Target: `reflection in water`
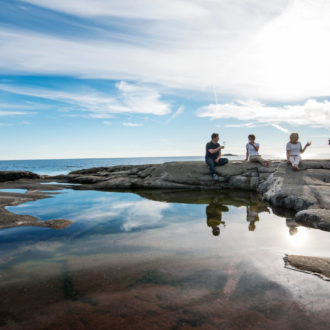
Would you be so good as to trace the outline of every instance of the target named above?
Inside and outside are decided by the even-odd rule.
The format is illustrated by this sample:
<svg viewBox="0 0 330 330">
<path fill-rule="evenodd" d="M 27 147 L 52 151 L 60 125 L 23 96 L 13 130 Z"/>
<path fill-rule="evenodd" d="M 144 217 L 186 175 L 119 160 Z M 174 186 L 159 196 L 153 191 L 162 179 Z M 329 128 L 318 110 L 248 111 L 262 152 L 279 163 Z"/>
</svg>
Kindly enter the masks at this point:
<svg viewBox="0 0 330 330">
<path fill-rule="evenodd" d="M 291 218 L 287 218 L 286 220 L 286 224 L 288 228 L 289 226 L 289 234 L 293 236 L 294 235 L 298 233 L 298 225 L 295 221 L 295 220 Z"/>
<path fill-rule="evenodd" d="M 36 227 L 25 227 L 0 230 L 0 327 L 7 329 L 122 329 L 126 328 L 147 329 L 183 329 L 188 328 L 215 329 L 276 329 L 303 328 L 328 329 L 330 322 L 328 308 L 330 301 L 330 286 L 316 277 L 284 269 L 282 258 L 285 253 L 327 256 L 330 246 L 327 232 L 300 227 L 296 236 L 289 235 L 286 219 L 270 213 L 266 205 L 255 194 L 228 192 L 201 192 L 145 191 L 138 194 L 66 190 L 54 197 L 6 208 L 12 212 L 32 215 L 44 220 L 52 218 L 71 219 L 72 225 L 59 231 Z M 220 239 L 211 239 L 210 228 L 217 235 L 226 223 L 226 229 Z M 250 234 L 247 230 L 247 219 L 252 228 L 257 221 L 258 230 Z M 205 208 L 207 221 L 205 226 Z"/>
<path fill-rule="evenodd" d="M 248 231 L 254 231 L 256 228 L 255 222 L 259 221 L 259 213 L 263 212 L 267 212 L 270 213 L 269 209 L 268 208 L 265 204 L 260 201 L 258 201 L 254 203 L 246 206 L 246 219 L 249 223 L 248 229 L 250 230 Z"/>
<path fill-rule="evenodd" d="M 220 227 L 221 223 L 224 227 L 225 225 L 225 221 L 222 221 L 222 212 L 229 212 L 229 207 L 222 205 L 216 198 L 206 207 L 207 225 L 212 228 L 212 232 L 214 236 L 219 236 L 220 234 Z"/>
</svg>

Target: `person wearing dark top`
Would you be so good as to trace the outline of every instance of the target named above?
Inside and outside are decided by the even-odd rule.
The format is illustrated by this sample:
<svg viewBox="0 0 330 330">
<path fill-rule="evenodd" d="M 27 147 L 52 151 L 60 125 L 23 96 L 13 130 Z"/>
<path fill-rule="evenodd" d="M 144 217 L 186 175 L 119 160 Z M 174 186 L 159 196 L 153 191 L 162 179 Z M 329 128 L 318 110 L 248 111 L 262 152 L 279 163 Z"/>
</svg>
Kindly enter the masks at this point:
<svg viewBox="0 0 330 330">
<path fill-rule="evenodd" d="M 219 180 L 219 178 L 216 172 L 215 167 L 224 165 L 229 162 L 227 158 L 221 158 L 221 149 L 225 148 L 218 143 L 219 139 L 219 134 L 215 133 L 214 132 L 211 136 L 211 141 L 206 144 L 206 148 L 205 161 L 208 166 L 212 176 L 214 180 Z"/>
</svg>

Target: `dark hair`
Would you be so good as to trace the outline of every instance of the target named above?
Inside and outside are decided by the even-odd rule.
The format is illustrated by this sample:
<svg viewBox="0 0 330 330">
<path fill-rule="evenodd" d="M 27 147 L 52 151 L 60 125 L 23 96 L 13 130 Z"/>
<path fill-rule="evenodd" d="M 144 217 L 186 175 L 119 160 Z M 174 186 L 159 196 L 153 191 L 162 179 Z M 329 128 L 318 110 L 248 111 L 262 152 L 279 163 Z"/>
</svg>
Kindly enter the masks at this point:
<svg viewBox="0 0 330 330">
<path fill-rule="evenodd" d="M 211 136 L 212 140 L 218 137 L 220 135 L 217 133 L 213 133 Z"/>
<path fill-rule="evenodd" d="M 255 140 L 256 138 L 254 134 L 250 134 L 249 136 L 248 134 L 248 139 L 250 139 Z"/>
</svg>

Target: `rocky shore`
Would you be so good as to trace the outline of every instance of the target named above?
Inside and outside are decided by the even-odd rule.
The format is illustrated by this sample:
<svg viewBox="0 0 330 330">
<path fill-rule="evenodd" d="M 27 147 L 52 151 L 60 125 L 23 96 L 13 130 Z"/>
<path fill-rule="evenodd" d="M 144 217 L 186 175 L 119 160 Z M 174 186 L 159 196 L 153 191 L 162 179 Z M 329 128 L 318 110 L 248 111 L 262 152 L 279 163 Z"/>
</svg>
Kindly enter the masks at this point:
<svg viewBox="0 0 330 330">
<path fill-rule="evenodd" d="M 33 191 L 35 185 L 52 181 L 80 184 L 75 189 L 107 190 L 111 191 L 122 190 L 128 191 L 135 190 L 182 190 L 186 191 L 199 190 L 242 190 L 258 192 L 262 198 L 267 201 L 275 208 L 290 210 L 296 212 L 295 219 L 298 224 L 330 231 L 330 160 L 304 160 L 301 165 L 301 170 L 297 172 L 292 171 L 291 167 L 283 161 L 274 161 L 267 168 L 259 164 L 240 161 L 233 161 L 224 166 L 216 168 L 220 178 L 217 183 L 212 179 L 205 163 L 200 161 L 192 162 L 171 162 L 160 164 L 132 165 L 92 168 L 75 171 L 65 175 L 52 176 L 42 176 L 29 172 L 0 172 L 1 187 L 13 186 L 26 188 Z"/>
<path fill-rule="evenodd" d="M 220 190 L 224 205 L 227 199 L 238 205 L 246 205 L 247 201 L 242 191 L 252 192 L 248 199 L 260 198 L 269 203 L 275 214 L 291 218 L 299 225 L 330 231 L 330 160 L 307 160 L 302 163 L 300 172 L 295 172 L 283 161 L 274 161 L 267 168 L 259 164 L 240 161 L 233 161 L 223 167 L 216 167 L 220 179 L 216 182 L 212 179 L 204 162 L 171 162 L 162 164 L 134 165 L 93 168 L 74 171 L 66 175 L 50 176 L 42 176 L 29 172 L 0 172 L 0 189 L 13 188 L 27 189 L 27 193 L 0 192 L 0 228 L 23 226 L 42 226 L 57 229 L 64 228 L 70 225 L 71 221 L 63 219 L 51 219 L 43 221 L 28 215 L 19 215 L 8 212 L 5 206 L 18 204 L 43 198 L 48 198 L 58 190 L 65 188 L 89 190 L 128 191 L 133 191 L 145 198 L 162 201 L 192 203 L 199 203 L 201 197 L 208 199 L 208 195 Z M 299 256 L 287 256 L 284 262 L 292 268 L 319 274 L 324 277 L 330 277 L 330 264 L 329 259 Z M 53 180 L 61 185 L 49 184 Z"/>
<path fill-rule="evenodd" d="M 300 171 L 295 173 L 285 161 L 274 161 L 267 168 L 259 164 L 239 161 L 234 161 L 222 167 L 216 167 L 220 178 L 219 182 L 213 181 L 204 162 L 171 162 L 162 164 L 150 165 L 102 167 L 73 171 L 67 175 L 63 175 L 52 178 L 74 183 L 82 184 L 84 188 L 106 190 L 156 189 L 179 189 L 183 190 L 210 189 L 214 190 L 233 189 L 246 190 L 258 192 L 265 200 L 275 207 L 290 209 L 296 212 L 296 221 L 300 224 L 330 231 L 330 160 L 307 160 L 302 162 Z"/>
</svg>

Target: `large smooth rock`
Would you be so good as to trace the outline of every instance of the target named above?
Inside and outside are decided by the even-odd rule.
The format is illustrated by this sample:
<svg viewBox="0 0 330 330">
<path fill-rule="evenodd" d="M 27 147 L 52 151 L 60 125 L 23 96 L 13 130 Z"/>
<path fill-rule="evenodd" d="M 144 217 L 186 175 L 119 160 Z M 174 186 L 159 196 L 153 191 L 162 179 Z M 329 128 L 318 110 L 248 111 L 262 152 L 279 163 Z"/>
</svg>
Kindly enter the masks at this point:
<svg viewBox="0 0 330 330">
<path fill-rule="evenodd" d="M 327 231 L 330 231 L 330 210 L 326 209 L 309 209 L 298 212 L 295 217 L 295 221 L 299 224 L 304 225 L 310 227 L 316 228 Z"/>
<path fill-rule="evenodd" d="M 318 275 L 325 279 L 330 280 L 330 258 L 325 258 L 305 256 L 293 255 L 287 255 L 284 259 L 287 267 L 290 266 L 294 269 L 314 274 Z"/>
<path fill-rule="evenodd" d="M 137 165 L 94 168 L 85 170 L 74 171 L 64 178 L 71 182 L 85 184 L 91 184 L 98 189 L 125 189 L 132 188 L 143 189 L 147 188 L 160 189 L 217 189 L 232 188 L 256 191 L 259 184 L 265 180 L 265 176 L 260 177 L 260 173 L 269 175 L 275 171 L 278 165 L 274 164 L 267 168 L 255 163 L 243 162 L 235 162 L 216 168 L 220 178 L 220 182 L 215 182 L 212 178 L 208 168 L 204 162 L 197 161 L 195 162 L 170 162 L 162 164 L 148 165 Z"/>
</svg>

